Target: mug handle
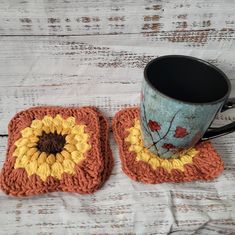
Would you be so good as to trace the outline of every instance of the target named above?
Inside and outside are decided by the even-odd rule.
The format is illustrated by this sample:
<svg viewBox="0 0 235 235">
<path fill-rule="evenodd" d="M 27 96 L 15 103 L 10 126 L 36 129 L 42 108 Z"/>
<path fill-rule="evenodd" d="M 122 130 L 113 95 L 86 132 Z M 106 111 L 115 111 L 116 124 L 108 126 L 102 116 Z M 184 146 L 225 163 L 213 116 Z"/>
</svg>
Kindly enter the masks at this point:
<svg viewBox="0 0 235 235">
<path fill-rule="evenodd" d="M 235 122 L 233 122 L 231 123 L 221 127 L 215 128 L 209 127 L 209 128 L 201 139 L 202 141 L 211 139 L 225 135 L 231 133 L 235 131 Z M 222 107 L 221 112 L 223 112 L 229 109 L 234 108 L 235 108 L 235 98 L 229 98 L 224 106 Z"/>
</svg>

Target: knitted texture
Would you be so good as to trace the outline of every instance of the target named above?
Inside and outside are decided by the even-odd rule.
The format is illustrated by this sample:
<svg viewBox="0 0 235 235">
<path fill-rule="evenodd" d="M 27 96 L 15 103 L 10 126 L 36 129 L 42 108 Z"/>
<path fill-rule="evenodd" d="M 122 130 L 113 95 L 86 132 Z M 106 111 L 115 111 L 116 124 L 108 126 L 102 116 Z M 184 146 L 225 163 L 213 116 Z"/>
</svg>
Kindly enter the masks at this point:
<svg viewBox="0 0 235 235">
<path fill-rule="evenodd" d="M 194 148 L 190 149 L 178 158 L 166 159 L 161 158 L 155 155 L 143 146 L 143 142 L 140 130 L 140 113 L 139 108 L 135 107 L 131 108 L 127 108 L 123 109 L 116 114 L 113 120 L 113 128 L 114 136 L 119 148 L 120 157 L 122 165 L 122 169 L 126 175 L 128 175 L 131 179 L 145 183 L 150 183 L 154 184 L 166 182 L 186 182 L 196 180 L 210 180 L 220 175 L 224 168 L 223 163 L 220 157 L 209 141 L 197 144 Z"/>
<path fill-rule="evenodd" d="M 56 191 L 75 192 L 82 194 L 92 193 L 101 187 L 110 175 L 113 165 L 113 158 L 108 139 L 109 131 L 109 127 L 107 119 L 94 107 L 69 108 L 57 107 L 43 106 L 41 107 L 34 107 L 16 114 L 10 122 L 8 126 L 8 130 L 9 136 L 6 160 L 3 167 L 0 177 L 0 182 L 2 190 L 6 193 L 15 196 L 26 196 L 39 194 Z"/>
</svg>

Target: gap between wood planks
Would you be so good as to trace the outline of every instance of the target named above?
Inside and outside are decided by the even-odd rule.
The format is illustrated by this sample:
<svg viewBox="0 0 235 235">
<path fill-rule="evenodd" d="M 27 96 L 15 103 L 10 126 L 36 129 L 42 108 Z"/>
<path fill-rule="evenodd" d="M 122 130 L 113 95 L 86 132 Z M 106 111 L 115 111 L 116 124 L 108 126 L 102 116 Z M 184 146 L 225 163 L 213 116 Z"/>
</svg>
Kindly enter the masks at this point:
<svg viewBox="0 0 235 235">
<path fill-rule="evenodd" d="M 166 30 L 158 31 L 147 31 L 136 33 L 118 32 L 104 33 L 100 33 L 80 34 L 32 34 L 26 35 L 28 34 L 14 34 L 16 35 L 8 34 L 0 35 L 0 37 L 40 37 L 44 36 L 49 37 L 47 36 L 58 37 L 71 37 L 94 36 L 104 36 L 123 35 L 140 35 L 153 34 L 157 34 L 168 33 L 166 34 L 173 33 L 184 33 L 203 32 L 213 32 L 220 31 L 213 28 L 209 29 L 205 29 L 189 30 L 174 30 L 164 31 Z M 234 33 L 234 30 L 229 31 L 233 33 Z"/>
<path fill-rule="evenodd" d="M 8 34 L 4 35 L 0 35 L 0 37 L 43 37 L 41 36 L 49 37 L 47 36 L 56 37 L 75 37 L 80 36 L 78 37 L 87 36 L 85 37 L 90 36 L 111 36 L 120 34 L 121 35 L 138 35 L 143 33 L 109 33 L 97 34 L 93 33 L 95 34 L 60 34 L 62 35 L 54 34 L 34 34 L 28 35 L 24 34 L 12 35 Z M 148 33 L 154 33 L 152 32 L 145 32 Z M 169 32 L 167 31 L 161 31 L 164 32 Z M 159 33 L 161 33 L 160 31 Z"/>
</svg>

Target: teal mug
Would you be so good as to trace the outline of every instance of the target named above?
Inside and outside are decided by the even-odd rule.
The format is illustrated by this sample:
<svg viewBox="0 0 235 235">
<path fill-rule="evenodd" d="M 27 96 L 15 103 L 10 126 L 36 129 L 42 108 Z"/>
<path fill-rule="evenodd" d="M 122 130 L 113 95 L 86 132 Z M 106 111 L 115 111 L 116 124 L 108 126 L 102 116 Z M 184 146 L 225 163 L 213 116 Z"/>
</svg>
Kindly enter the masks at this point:
<svg viewBox="0 0 235 235">
<path fill-rule="evenodd" d="M 149 62 L 145 68 L 141 94 L 141 129 L 144 145 L 148 149 L 155 154 L 163 158 L 177 157 L 199 142 L 221 136 L 235 131 L 235 122 L 222 127 L 214 128 L 210 127 L 217 113 L 228 109 L 234 107 L 235 99 L 229 99 L 231 89 L 231 85 L 229 80 L 223 72 L 213 65 L 203 60 L 192 57 L 180 55 L 167 55 L 155 59 Z"/>
</svg>

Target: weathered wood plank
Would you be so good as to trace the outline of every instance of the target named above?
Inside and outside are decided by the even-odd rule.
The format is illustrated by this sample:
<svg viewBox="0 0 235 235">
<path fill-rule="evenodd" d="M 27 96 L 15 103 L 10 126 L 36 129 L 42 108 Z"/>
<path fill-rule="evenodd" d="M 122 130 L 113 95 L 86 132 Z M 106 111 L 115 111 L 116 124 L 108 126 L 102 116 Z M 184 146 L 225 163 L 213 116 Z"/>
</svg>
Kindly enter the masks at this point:
<svg viewBox="0 0 235 235">
<path fill-rule="evenodd" d="M 49 0 L 43 1 L 36 1 L 20 0 L 12 2 L 5 0 L 0 2 L 0 35 L 80 35 L 115 34 L 137 34 L 142 33 L 144 37 L 151 38 L 153 41 L 160 37 L 159 41 L 176 42 L 184 42 L 189 44 L 198 45 L 207 44 L 207 40 L 224 41 L 230 41 L 234 39 L 235 19 L 235 3 L 233 0 L 223 1 L 216 0 L 212 1 L 205 1 L 201 0 L 195 1 L 188 0 L 184 1 L 178 0 L 174 1 L 170 0 L 141 0 L 137 1 L 131 0 L 126 1 L 124 0 L 117 1 L 107 0 L 91 0 L 85 1 L 69 0 L 53 1 Z"/>
<path fill-rule="evenodd" d="M 7 134 L 7 124 L 12 116 L 18 111 L 36 105 L 95 105 L 102 109 L 108 117 L 113 116 L 117 110 L 128 105 L 134 105 L 139 103 L 139 94 L 144 66 L 148 61 L 157 56 L 167 54 L 186 54 L 196 56 L 207 60 L 223 69 L 232 80 L 232 83 L 235 88 L 235 81 L 234 72 L 235 68 L 234 47 L 229 45 L 213 50 L 207 50 L 196 48 L 188 50 L 188 49 L 180 46 L 170 47 L 131 46 L 115 45 L 105 45 L 105 41 L 110 36 L 101 36 L 104 40 L 96 41 L 97 37 L 64 37 L 5 37 L 0 39 L 0 113 L 1 117 L 0 128 L 0 134 Z M 235 90 L 234 88 L 231 95 L 235 96 Z M 126 34 L 119 37 L 127 38 Z M 85 42 L 89 38 L 89 43 Z"/>
</svg>

